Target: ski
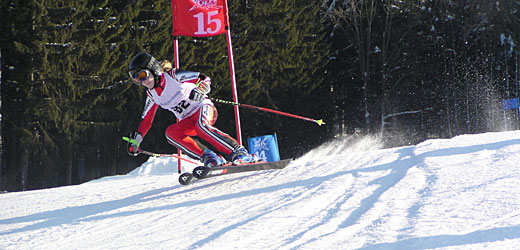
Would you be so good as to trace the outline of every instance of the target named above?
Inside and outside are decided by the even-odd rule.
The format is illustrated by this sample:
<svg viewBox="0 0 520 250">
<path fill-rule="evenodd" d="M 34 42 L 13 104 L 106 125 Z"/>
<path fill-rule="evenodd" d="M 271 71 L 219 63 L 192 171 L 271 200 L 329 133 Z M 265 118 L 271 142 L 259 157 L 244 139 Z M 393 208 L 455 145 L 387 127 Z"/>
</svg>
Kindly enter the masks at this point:
<svg viewBox="0 0 520 250">
<path fill-rule="evenodd" d="M 192 176 L 198 179 L 204 179 L 224 175 L 243 172 L 264 170 L 275 169 L 283 169 L 289 164 L 292 159 L 286 159 L 281 161 L 271 162 L 263 162 L 248 163 L 236 165 L 229 164 L 222 166 L 212 168 L 201 166 L 194 168 Z"/>
</svg>

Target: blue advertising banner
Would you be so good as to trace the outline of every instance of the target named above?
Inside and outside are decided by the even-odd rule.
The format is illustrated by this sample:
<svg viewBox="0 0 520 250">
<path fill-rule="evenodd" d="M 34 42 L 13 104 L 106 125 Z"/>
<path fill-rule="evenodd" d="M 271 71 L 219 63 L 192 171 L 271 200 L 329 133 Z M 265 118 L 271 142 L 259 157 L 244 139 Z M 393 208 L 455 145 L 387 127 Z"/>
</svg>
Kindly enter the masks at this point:
<svg viewBox="0 0 520 250">
<path fill-rule="evenodd" d="M 280 159 L 278 146 L 277 141 L 276 134 L 272 135 L 260 136 L 248 139 L 249 153 L 256 155 L 259 158 L 263 160 L 268 162 L 279 161 Z"/>
<path fill-rule="evenodd" d="M 512 99 L 507 99 L 502 101 L 503 110 L 507 110 L 519 108 L 519 98 L 514 98 Z"/>
</svg>

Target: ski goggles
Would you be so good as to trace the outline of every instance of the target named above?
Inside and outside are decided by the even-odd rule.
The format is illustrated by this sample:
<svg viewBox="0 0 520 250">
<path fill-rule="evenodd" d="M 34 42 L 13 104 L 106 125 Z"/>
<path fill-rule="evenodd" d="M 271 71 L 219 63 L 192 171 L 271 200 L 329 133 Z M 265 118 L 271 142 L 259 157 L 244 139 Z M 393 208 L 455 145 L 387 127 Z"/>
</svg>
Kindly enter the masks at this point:
<svg viewBox="0 0 520 250">
<path fill-rule="evenodd" d="M 142 81 L 146 80 L 150 75 L 152 73 L 148 70 L 146 69 L 143 69 L 135 71 L 130 71 L 129 74 L 131 77 L 134 83 L 138 85 L 142 85 Z"/>
</svg>

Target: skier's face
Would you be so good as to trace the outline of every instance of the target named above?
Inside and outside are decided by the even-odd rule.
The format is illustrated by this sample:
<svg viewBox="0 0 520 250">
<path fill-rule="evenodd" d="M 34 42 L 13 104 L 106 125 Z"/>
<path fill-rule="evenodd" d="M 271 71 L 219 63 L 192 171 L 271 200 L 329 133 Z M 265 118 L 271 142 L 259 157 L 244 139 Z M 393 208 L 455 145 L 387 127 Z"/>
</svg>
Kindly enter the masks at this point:
<svg viewBox="0 0 520 250">
<path fill-rule="evenodd" d="M 141 84 L 149 89 L 152 89 L 154 86 L 154 78 L 152 74 L 150 74 L 146 79 L 141 82 Z"/>
<path fill-rule="evenodd" d="M 144 86 L 150 89 L 153 88 L 154 84 L 154 78 L 150 71 L 145 69 L 143 69 L 136 72 L 132 71 L 129 72 L 129 73 L 133 80 L 135 84 Z"/>
</svg>

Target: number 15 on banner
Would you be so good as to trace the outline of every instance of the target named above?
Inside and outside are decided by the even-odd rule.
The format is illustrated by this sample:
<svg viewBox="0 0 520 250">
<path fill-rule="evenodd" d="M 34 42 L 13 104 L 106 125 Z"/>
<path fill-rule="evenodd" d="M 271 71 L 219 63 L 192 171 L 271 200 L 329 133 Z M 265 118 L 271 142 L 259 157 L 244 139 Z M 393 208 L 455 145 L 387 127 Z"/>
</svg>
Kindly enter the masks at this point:
<svg viewBox="0 0 520 250">
<path fill-rule="evenodd" d="M 201 36 L 209 35 L 213 35 L 221 30 L 222 26 L 222 21 L 218 18 L 212 18 L 217 15 L 218 15 L 219 11 L 211 11 L 207 12 L 207 20 L 204 16 L 205 12 L 201 12 L 195 15 L 193 15 L 197 20 L 197 31 L 193 34 L 198 35 L 203 35 Z M 215 29 L 211 29 L 212 24 L 214 24 Z"/>
</svg>

